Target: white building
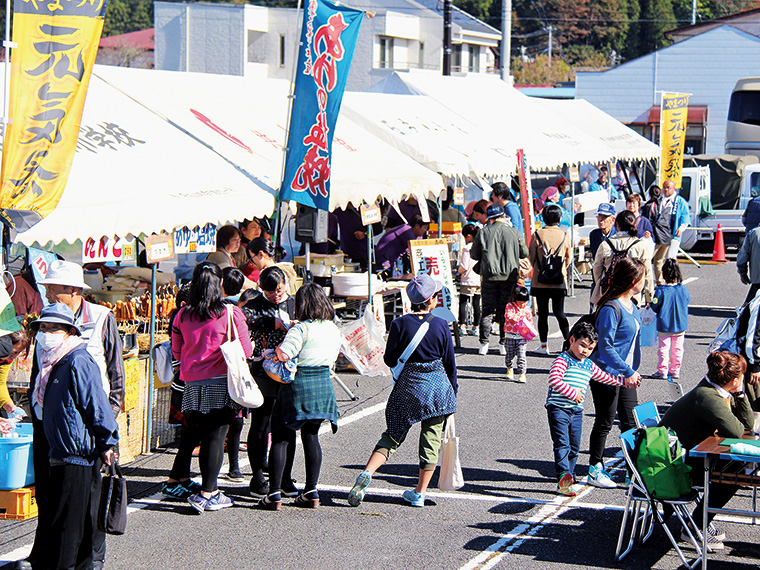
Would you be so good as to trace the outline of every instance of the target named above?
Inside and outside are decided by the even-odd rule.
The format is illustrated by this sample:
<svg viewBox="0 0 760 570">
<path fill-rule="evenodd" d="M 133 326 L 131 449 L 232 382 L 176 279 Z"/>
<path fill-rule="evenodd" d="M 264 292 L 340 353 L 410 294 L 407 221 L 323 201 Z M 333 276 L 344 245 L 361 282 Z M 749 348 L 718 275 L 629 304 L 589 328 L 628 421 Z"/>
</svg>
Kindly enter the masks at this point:
<svg viewBox="0 0 760 570">
<path fill-rule="evenodd" d="M 249 75 L 290 79 L 298 43 L 301 17 L 295 9 L 266 7 L 250 5 L 160 2 L 154 2 L 155 39 L 155 68 L 161 70 L 188 71 L 235 75 Z M 351 90 L 364 90 L 383 78 L 391 70 L 418 68 L 441 70 L 443 53 L 442 44 L 443 30 L 442 3 L 435 0 L 358 0 L 349 4 L 353 7 L 376 12 L 374 18 L 365 17 L 360 30 L 347 86 Z M 452 73 L 461 74 L 494 71 L 494 48 L 498 47 L 501 36 L 499 31 L 454 7 L 452 21 Z"/>
<path fill-rule="evenodd" d="M 742 22 L 742 29 L 719 20 L 671 32 L 678 41 L 672 45 L 603 72 L 577 72 L 576 77 L 576 98 L 586 100 L 656 143 L 659 139 L 660 100 L 662 91 L 687 93 L 691 95 L 687 131 L 686 152 L 690 154 L 723 154 L 728 107 L 731 94 L 738 79 L 750 76 L 760 76 L 760 38 L 745 29 L 753 29 L 745 17 Z M 755 22 L 760 19 L 755 13 Z"/>
</svg>

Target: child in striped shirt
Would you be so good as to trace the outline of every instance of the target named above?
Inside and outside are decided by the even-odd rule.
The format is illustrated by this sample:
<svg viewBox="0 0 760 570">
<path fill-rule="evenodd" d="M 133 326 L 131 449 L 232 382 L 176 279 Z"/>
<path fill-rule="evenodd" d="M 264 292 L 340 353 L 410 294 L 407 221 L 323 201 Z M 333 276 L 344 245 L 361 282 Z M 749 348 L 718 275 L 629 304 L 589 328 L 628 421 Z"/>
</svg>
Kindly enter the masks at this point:
<svg viewBox="0 0 760 570">
<path fill-rule="evenodd" d="M 558 483 L 557 493 L 568 496 L 575 496 L 578 492 L 574 477 L 574 471 L 580 445 L 583 413 L 583 401 L 591 379 L 608 385 L 622 385 L 622 380 L 609 374 L 601 369 L 589 359 L 598 339 L 598 332 L 591 322 L 578 321 L 572 328 L 569 335 L 569 348 L 557 356 L 551 367 L 549 377 L 549 389 L 546 404 L 549 426 L 552 439 Z"/>
</svg>

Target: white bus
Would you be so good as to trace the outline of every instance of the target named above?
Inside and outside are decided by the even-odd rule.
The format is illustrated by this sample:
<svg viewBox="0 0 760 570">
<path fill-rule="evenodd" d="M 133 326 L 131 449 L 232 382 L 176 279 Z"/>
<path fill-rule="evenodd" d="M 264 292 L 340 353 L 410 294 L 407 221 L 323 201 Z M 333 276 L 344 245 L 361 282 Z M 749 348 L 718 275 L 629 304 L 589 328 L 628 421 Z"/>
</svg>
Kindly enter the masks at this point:
<svg viewBox="0 0 760 570">
<path fill-rule="evenodd" d="M 729 107 L 726 134 L 725 153 L 736 155 L 754 155 L 760 157 L 760 77 L 752 77 L 739 80 L 736 85 L 731 96 Z"/>
</svg>

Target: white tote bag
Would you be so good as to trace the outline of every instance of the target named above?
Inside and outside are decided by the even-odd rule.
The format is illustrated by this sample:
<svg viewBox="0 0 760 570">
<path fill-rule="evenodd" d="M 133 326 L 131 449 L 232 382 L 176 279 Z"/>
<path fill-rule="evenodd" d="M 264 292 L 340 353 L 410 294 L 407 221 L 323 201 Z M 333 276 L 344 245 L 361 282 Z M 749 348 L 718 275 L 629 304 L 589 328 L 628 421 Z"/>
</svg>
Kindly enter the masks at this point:
<svg viewBox="0 0 760 570">
<path fill-rule="evenodd" d="M 441 467 L 438 486 L 441 491 L 451 491 L 456 490 L 464 486 L 464 480 L 461 465 L 459 458 L 459 439 L 456 435 L 455 420 L 455 416 L 451 415 L 447 420 L 445 429 L 442 440 L 441 451 Z"/>
<path fill-rule="evenodd" d="M 241 342 L 233 332 L 235 328 L 232 315 L 233 311 L 232 306 L 226 305 L 227 317 L 227 341 L 219 346 L 227 365 L 227 387 L 231 399 L 245 408 L 259 408 L 263 403 L 263 396 L 251 374 Z"/>
</svg>

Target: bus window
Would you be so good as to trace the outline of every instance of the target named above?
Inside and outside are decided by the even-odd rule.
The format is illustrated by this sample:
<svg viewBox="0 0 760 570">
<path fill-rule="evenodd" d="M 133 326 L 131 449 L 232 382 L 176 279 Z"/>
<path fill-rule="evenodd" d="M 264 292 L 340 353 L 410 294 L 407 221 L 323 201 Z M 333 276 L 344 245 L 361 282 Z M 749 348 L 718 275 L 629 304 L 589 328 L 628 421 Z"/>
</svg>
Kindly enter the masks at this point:
<svg viewBox="0 0 760 570">
<path fill-rule="evenodd" d="M 731 97 L 728 115 L 728 120 L 751 125 L 760 125 L 760 91 L 735 91 Z"/>
<path fill-rule="evenodd" d="M 752 172 L 750 178 L 750 190 L 752 198 L 760 196 L 760 172 Z"/>
</svg>

